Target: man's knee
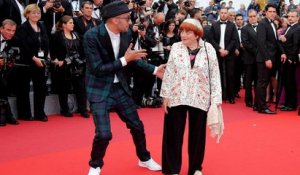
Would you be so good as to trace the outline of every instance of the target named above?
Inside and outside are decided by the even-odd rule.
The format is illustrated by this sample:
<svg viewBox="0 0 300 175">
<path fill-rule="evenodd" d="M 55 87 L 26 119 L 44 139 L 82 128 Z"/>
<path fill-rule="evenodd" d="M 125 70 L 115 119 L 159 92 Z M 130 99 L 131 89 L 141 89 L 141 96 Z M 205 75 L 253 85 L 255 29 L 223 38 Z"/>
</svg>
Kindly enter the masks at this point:
<svg viewBox="0 0 300 175">
<path fill-rule="evenodd" d="M 110 141 L 112 138 L 112 133 L 110 132 L 105 133 L 101 132 L 97 132 L 94 138 L 96 142 L 97 141 Z"/>
</svg>

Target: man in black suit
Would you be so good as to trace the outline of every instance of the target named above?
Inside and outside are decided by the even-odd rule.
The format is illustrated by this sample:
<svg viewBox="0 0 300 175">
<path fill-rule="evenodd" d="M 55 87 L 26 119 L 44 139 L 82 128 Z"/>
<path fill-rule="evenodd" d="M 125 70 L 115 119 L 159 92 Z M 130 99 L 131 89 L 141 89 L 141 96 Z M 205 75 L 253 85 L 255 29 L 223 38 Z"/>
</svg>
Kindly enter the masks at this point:
<svg viewBox="0 0 300 175">
<path fill-rule="evenodd" d="M 297 90 L 296 75 L 296 71 L 298 60 L 298 53 L 300 45 L 299 41 L 300 33 L 300 26 L 298 22 L 298 13 L 296 10 L 292 10 L 288 12 L 288 17 L 289 25 L 284 35 L 280 36 L 279 35 L 280 42 L 281 41 L 283 48 L 287 56 L 287 61 L 284 63 L 283 68 L 282 77 L 283 81 L 282 81 L 285 91 L 285 101 L 284 105 L 280 106 L 280 110 L 285 111 L 291 111 L 296 110 L 297 106 Z"/>
<path fill-rule="evenodd" d="M 18 26 L 22 24 L 22 23 L 26 21 L 26 18 L 23 16 L 22 11 L 24 11 L 25 6 L 25 2 L 20 1 L 16 0 L 0 0 L 0 23 L 6 19 L 10 19 L 14 21 Z"/>
<path fill-rule="evenodd" d="M 256 59 L 257 65 L 258 81 L 256 89 L 255 104 L 257 109 L 259 113 L 270 114 L 277 114 L 268 108 L 266 100 L 266 92 L 267 86 L 271 76 L 272 71 L 275 71 L 275 65 L 279 63 L 281 57 L 281 62 L 285 62 L 286 58 L 282 47 L 279 42 L 277 38 L 278 38 L 275 25 L 273 21 L 276 15 L 276 6 L 272 4 L 268 4 L 265 8 L 266 16 L 265 18 L 261 20 L 257 27 L 257 35 L 258 53 Z"/>
<path fill-rule="evenodd" d="M 241 31 L 244 25 L 243 15 L 242 14 L 239 14 L 235 15 L 235 23 L 238 33 L 238 39 L 239 39 L 237 44 L 237 48 L 235 51 L 235 57 L 236 55 L 235 62 L 235 89 L 234 94 L 235 92 L 235 97 L 240 98 L 241 98 L 239 94 L 241 86 L 241 79 L 243 72 L 243 67 L 242 60 L 243 50 L 244 50 L 243 46 L 241 42 Z"/>
<path fill-rule="evenodd" d="M 9 19 L 7 19 L 2 22 L 2 25 L 0 29 L 0 126 L 5 126 L 7 122 L 8 123 L 13 124 L 18 124 L 18 121 L 13 117 L 8 101 L 8 91 L 6 83 L 6 79 L 7 69 L 10 69 L 12 65 L 4 61 L 5 56 L 5 52 L 7 57 L 7 52 L 10 50 L 12 45 L 11 40 L 14 36 L 16 31 L 17 26 L 15 22 Z"/>
<path fill-rule="evenodd" d="M 74 19 L 74 30 L 79 36 L 82 41 L 83 37 L 83 36 L 86 31 L 95 26 L 100 24 L 101 22 L 101 20 L 97 19 L 92 17 L 93 5 L 91 1 L 85 1 L 81 4 L 81 8 L 82 16 L 76 17 Z"/>
<path fill-rule="evenodd" d="M 257 21 L 257 13 L 255 10 L 251 9 L 248 12 L 248 17 L 249 23 L 241 29 L 241 40 L 244 50 L 242 57 L 242 59 L 244 67 L 244 74 L 245 82 L 244 80 L 245 94 L 245 103 L 247 107 L 252 107 L 253 105 L 252 85 L 253 81 L 256 87 L 256 82 L 257 78 L 256 74 L 256 61 L 255 61 L 257 53 L 257 42 L 256 29 L 258 24 Z"/>
<path fill-rule="evenodd" d="M 234 56 L 238 41 L 238 33 L 234 23 L 228 20 L 228 8 L 221 8 L 219 15 L 221 19 L 213 24 L 210 30 L 210 40 L 217 53 L 219 64 L 221 77 L 222 89 L 222 97 L 224 101 L 228 99 L 230 104 L 235 104 L 234 95 L 235 97 L 234 90 L 235 86 L 234 80 L 235 74 L 234 76 L 235 63 Z"/>
<path fill-rule="evenodd" d="M 50 37 L 52 32 L 53 33 L 56 31 L 55 24 L 59 21 L 62 16 L 66 15 L 73 16 L 72 7 L 71 3 L 66 0 L 60 0 L 56 1 L 52 0 L 48 0 L 46 1 L 42 1 L 37 5 L 40 7 L 42 15 L 41 17 L 41 21 L 44 21 L 44 23 L 46 27 L 48 36 Z"/>
</svg>

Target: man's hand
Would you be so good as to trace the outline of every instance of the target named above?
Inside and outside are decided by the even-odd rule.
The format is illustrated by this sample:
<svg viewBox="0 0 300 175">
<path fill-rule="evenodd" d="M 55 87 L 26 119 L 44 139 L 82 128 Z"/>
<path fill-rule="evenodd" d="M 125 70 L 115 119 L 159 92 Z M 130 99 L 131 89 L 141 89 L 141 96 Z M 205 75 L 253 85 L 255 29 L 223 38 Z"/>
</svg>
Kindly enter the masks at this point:
<svg viewBox="0 0 300 175">
<path fill-rule="evenodd" d="M 279 38 L 280 41 L 285 42 L 286 42 L 287 39 L 286 39 L 285 35 L 280 35 Z"/>
<path fill-rule="evenodd" d="M 272 61 L 271 60 L 267 60 L 266 62 L 265 60 L 265 65 L 268 69 L 272 69 Z"/>
<path fill-rule="evenodd" d="M 161 79 L 163 79 L 164 74 L 165 70 L 166 64 L 161 64 L 158 68 L 156 74 L 157 77 Z"/>
<path fill-rule="evenodd" d="M 147 54 L 145 49 L 137 50 L 132 50 L 132 48 L 133 44 L 131 43 L 128 48 L 126 52 L 125 53 L 124 57 L 127 63 L 133 61 L 140 59 L 143 57 L 146 57 Z"/>
<path fill-rule="evenodd" d="M 235 52 L 236 56 L 239 56 L 240 53 L 238 49 L 235 49 Z"/>
<path fill-rule="evenodd" d="M 4 60 L 2 59 L 0 59 L 0 66 L 1 68 L 4 64 Z"/>
<path fill-rule="evenodd" d="M 286 54 L 282 54 L 281 57 L 281 62 L 284 63 L 286 62 L 287 58 Z"/>
<path fill-rule="evenodd" d="M 220 50 L 219 48 L 220 56 L 223 57 L 227 56 L 229 52 L 226 50 L 222 48 Z"/>
</svg>

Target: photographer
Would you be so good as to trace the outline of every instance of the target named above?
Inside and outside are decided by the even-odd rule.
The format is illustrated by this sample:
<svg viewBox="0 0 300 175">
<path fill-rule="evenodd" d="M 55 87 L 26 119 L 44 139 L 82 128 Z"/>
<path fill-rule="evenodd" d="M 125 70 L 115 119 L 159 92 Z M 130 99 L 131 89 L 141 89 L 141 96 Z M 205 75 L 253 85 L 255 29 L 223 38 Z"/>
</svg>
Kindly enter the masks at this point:
<svg viewBox="0 0 300 175">
<path fill-rule="evenodd" d="M 82 16 L 76 17 L 74 19 L 74 24 L 75 26 L 74 31 L 79 35 L 80 39 L 82 39 L 85 32 L 89 29 L 95 26 L 100 24 L 102 20 L 94 18 L 92 16 L 93 9 L 93 5 L 92 2 L 88 1 L 84 1 L 81 5 L 81 8 Z"/>
<path fill-rule="evenodd" d="M 17 38 L 20 43 L 21 57 L 20 63 L 28 66 L 18 67 L 17 72 L 18 79 L 17 84 L 18 89 L 16 93 L 17 97 L 17 101 L 18 119 L 31 120 L 48 121 L 48 118 L 45 113 L 44 108 L 47 91 L 46 81 L 48 78 L 47 67 L 44 62 L 48 59 L 49 47 L 49 41 L 46 29 L 43 24 L 39 22 L 41 16 L 41 12 L 39 7 L 35 4 L 30 4 L 25 8 L 24 15 L 28 20 L 22 24 L 18 30 L 16 34 Z M 31 85 L 30 84 L 31 80 L 33 85 L 34 99 L 34 116 L 32 116 L 31 109 L 29 94 Z"/>
<path fill-rule="evenodd" d="M 49 0 L 45 1 L 41 1 L 38 5 L 40 8 L 42 13 L 41 20 L 44 21 L 47 30 L 48 36 L 55 32 L 55 24 L 60 20 L 62 16 L 67 15 L 71 16 L 73 15 L 71 3 L 67 0 Z"/>
<path fill-rule="evenodd" d="M 205 8 L 204 13 L 207 17 L 207 18 L 210 23 L 215 23 L 213 22 L 217 21 L 218 17 L 218 8 L 215 4 L 214 0 L 210 0 L 209 2 L 209 6 Z"/>
<path fill-rule="evenodd" d="M 4 56 L 8 54 L 4 53 L 11 49 L 11 39 L 13 38 L 16 31 L 16 26 L 17 26 L 15 22 L 9 19 L 7 19 L 2 22 L 2 25 L 0 29 L 0 126 L 5 126 L 7 122 L 8 123 L 13 124 L 19 124 L 17 120 L 13 117 L 8 101 L 8 90 L 6 82 L 6 76 L 4 71 L 6 71 L 7 67 L 12 65 L 6 65 L 7 63 L 3 60 L 5 60 Z"/>
<path fill-rule="evenodd" d="M 149 25 L 149 21 L 142 16 L 140 16 L 135 22 L 135 23 L 132 27 L 132 32 L 133 32 L 132 36 L 133 38 L 132 42 L 134 46 L 133 48 L 136 50 L 145 49 L 147 50 L 147 57 L 142 59 L 144 59 L 146 63 L 147 62 L 151 64 L 152 64 L 152 61 L 150 57 L 152 53 L 152 49 L 150 49 L 156 45 L 155 35 L 153 31 L 148 27 Z M 132 70 L 133 74 L 133 83 L 134 83 L 132 95 L 135 102 L 138 106 L 140 106 L 147 107 L 143 105 L 142 104 L 143 97 L 147 98 L 151 96 L 152 92 L 152 88 L 155 80 L 155 77 L 139 70 L 138 69 L 134 69 Z"/>
<path fill-rule="evenodd" d="M 68 105 L 68 96 L 72 88 L 76 96 L 78 111 L 82 117 L 86 118 L 90 117 L 87 111 L 87 102 L 85 88 L 85 63 L 86 61 L 83 52 L 82 43 L 78 35 L 73 32 L 74 27 L 73 20 L 71 16 L 65 16 L 61 18 L 58 24 L 56 33 L 52 35 L 51 46 L 51 57 L 56 67 L 52 74 L 52 90 L 57 92 L 59 97 L 59 101 L 61 109 L 61 115 L 68 117 L 72 117 L 73 114 L 71 112 Z"/>
</svg>

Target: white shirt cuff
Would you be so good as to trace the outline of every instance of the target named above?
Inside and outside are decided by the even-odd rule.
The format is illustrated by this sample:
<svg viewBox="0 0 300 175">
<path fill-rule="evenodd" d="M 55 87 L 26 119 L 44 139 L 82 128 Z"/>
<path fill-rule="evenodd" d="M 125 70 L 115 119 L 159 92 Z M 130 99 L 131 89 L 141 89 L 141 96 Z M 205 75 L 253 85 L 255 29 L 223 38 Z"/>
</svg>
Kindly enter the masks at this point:
<svg viewBox="0 0 300 175">
<path fill-rule="evenodd" d="M 156 74 L 158 70 L 158 67 L 156 65 L 153 73 L 153 75 L 157 75 Z"/>
<path fill-rule="evenodd" d="M 127 65 L 127 63 L 125 57 L 121 57 L 120 60 L 123 67 Z"/>
</svg>

